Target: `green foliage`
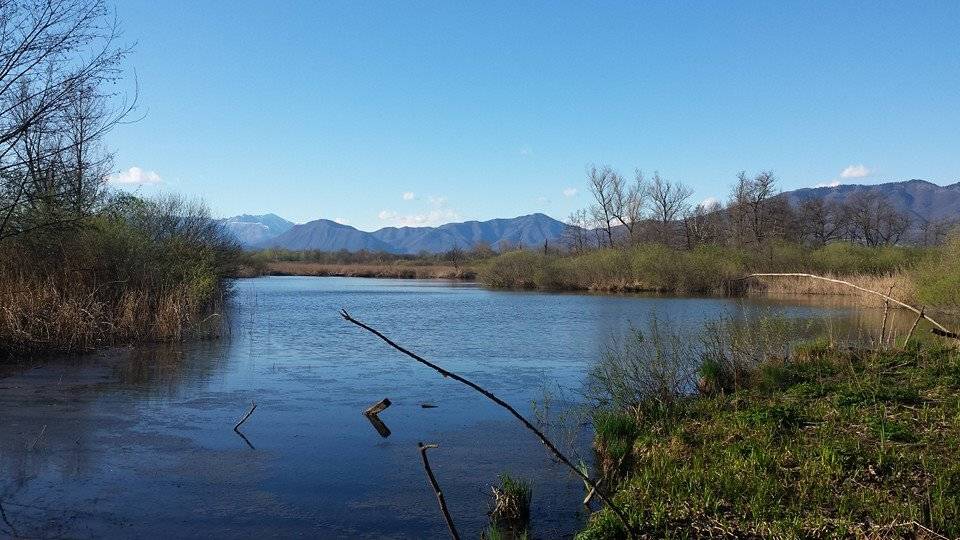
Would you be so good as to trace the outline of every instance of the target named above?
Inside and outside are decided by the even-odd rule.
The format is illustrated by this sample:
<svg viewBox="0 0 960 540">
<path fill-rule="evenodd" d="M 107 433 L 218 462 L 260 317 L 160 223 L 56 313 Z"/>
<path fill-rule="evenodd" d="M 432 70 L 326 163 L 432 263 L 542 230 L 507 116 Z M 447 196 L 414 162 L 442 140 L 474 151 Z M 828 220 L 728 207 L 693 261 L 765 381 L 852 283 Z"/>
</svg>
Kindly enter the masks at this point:
<svg viewBox="0 0 960 540">
<path fill-rule="evenodd" d="M 788 358 L 770 358 L 757 365 L 740 387 L 728 393 L 690 396 L 660 417 L 606 413 L 597 423 L 597 441 L 624 434 L 632 439 L 633 465 L 614 498 L 628 513 L 634 526 L 648 537 L 692 538 L 711 534 L 734 537 L 854 537 L 895 538 L 924 536 L 915 523 L 950 538 L 960 536 L 960 414 L 960 353 L 943 345 L 915 345 L 901 350 L 873 351 L 832 348 L 822 340 L 798 345 Z M 625 538 L 625 532 L 613 513 L 605 509 L 592 516 L 580 539 Z"/>
<path fill-rule="evenodd" d="M 499 482 L 497 486 L 493 486 L 492 491 L 493 498 L 490 513 L 491 525 L 486 534 L 485 538 L 505 538 L 516 539 L 527 538 L 530 519 L 530 508 L 532 500 L 532 487 L 527 481 L 504 472 L 498 476 Z"/>
</svg>

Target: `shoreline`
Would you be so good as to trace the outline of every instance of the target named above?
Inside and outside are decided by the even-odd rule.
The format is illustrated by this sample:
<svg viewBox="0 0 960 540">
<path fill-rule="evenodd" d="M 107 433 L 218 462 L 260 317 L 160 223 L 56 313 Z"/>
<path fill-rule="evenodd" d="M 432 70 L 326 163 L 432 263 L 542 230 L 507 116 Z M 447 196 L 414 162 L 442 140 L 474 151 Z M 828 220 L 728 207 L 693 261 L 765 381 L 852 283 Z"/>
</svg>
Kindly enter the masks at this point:
<svg viewBox="0 0 960 540">
<path fill-rule="evenodd" d="M 483 282 L 476 267 L 457 267 L 450 265 L 378 264 L 333 264 L 293 261 L 268 262 L 263 269 L 244 268 L 235 278 L 252 278 L 266 276 L 343 277 L 392 279 L 424 279 L 453 280 L 479 284 L 490 289 L 501 290 L 520 290 L 554 292 L 579 292 L 609 294 L 655 294 L 673 296 L 691 296 L 667 288 L 624 282 L 565 288 L 509 287 L 492 286 Z M 827 284 L 799 278 L 753 278 L 740 294 L 732 293 L 697 294 L 692 296 L 755 297 L 844 297 L 859 298 L 865 296 L 844 286 Z M 900 289 L 903 293 L 899 296 L 907 303 L 915 301 L 915 293 L 904 276 L 898 274 L 879 276 L 829 274 L 833 277 L 849 280 L 860 285 L 877 290 Z"/>
</svg>

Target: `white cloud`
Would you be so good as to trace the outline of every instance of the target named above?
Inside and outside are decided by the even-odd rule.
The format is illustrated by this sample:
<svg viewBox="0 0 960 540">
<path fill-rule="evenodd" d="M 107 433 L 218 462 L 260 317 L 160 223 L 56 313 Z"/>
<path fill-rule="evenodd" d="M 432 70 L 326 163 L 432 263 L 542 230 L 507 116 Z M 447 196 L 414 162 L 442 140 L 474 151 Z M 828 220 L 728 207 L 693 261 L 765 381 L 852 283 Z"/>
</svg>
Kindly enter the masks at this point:
<svg viewBox="0 0 960 540">
<path fill-rule="evenodd" d="M 414 200 L 415 196 L 414 192 L 407 191 L 409 192 L 404 192 L 402 195 L 402 199 L 406 201 Z"/>
<path fill-rule="evenodd" d="M 144 170 L 136 166 L 134 166 L 124 171 L 110 175 L 107 179 L 110 183 L 122 185 L 151 185 L 158 184 L 162 182 L 160 175 L 154 171 Z"/>
<path fill-rule="evenodd" d="M 459 214 L 451 209 L 436 209 L 428 212 L 415 214 L 401 215 L 389 210 L 384 210 L 378 213 L 378 218 L 382 221 L 398 226 L 432 226 L 450 222 L 459 219 Z"/>
<path fill-rule="evenodd" d="M 716 205 L 718 205 L 720 201 L 715 197 L 710 196 L 706 198 L 699 203 L 703 208 L 710 208 Z"/>
<path fill-rule="evenodd" d="M 842 178 L 863 178 L 868 176 L 873 172 L 868 167 L 862 164 L 855 165 L 850 165 L 843 169 L 839 176 Z"/>
<path fill-rule="evenodd" d="M 568 187 L 568 188 L 563 189 L 562 193 L 564 197 L 569 198 L 575 196 L 578 192 L 577 188 L 572 187 Z"/>
<path fill-rule="evenodd" d="M 348 225 L 350 221 L 345 218 L 339 217 L 333 219 L 333 221 L 339 224 L 344 225 Z"/>
<path fill-rule="evenodd" d="M 458 212 L 446 206 L 447 198 L 440 196 L 429 196 L 427 201 L 431 208 L 423 212 L 408 214 L 402 214 L 389 210 L 383 210 L 378 213 L 378 220 L 398 226 L 434 226 L 458 220 L 460 216 Z"/>
</svg>

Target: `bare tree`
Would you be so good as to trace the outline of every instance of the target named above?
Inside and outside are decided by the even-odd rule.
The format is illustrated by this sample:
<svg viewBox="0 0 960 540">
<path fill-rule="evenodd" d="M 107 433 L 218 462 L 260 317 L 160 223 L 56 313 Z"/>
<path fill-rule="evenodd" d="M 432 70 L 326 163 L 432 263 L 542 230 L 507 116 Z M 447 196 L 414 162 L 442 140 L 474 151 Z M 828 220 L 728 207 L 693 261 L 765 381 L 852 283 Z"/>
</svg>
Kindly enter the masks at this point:
<svg viewBox="0 0 960 540">
<path fill-rule="evenodd" d="M 612 175 L 612 213 L 615 218 L 627 231 L 627 235 L 629 243 L 636 243 L 639 238 L 640 227 L 643 222 L 647 196 L 647 185 L 642 172 L 638 168 L 635 172 L 634 182 L 628 184 L 626 180 L 615 171 Z"/>
<path fill-rule="evenodd" d="M 788 202 L 777 196 L 776 179 L 771 171 L 763 171 L 751 178 L 742 170 L 732 190 L 728 206 L 734 243 L 741 246 L 752 244 L 758 246 L 764 246 L 769 239 L 784 238 L 793 219 L 792 212 Z"/>
<path fill-rule="evenodd" d="M 613 235 L 614 209 L 614 184 L 618 175 L 609 166 L 604 166 L 599 169 L 595 166 L 591 166 L 588 172 L 589 189 L 595 201 L 590 208 L 590 212 L 595 222 L 599 224 L 605 234 L 606 245 L 612 247 L 614 243 Z"/>
<path fill-rule="evenodd" d="M 821 246 L 831 242 L 843 239 L 849 226 L 849 216 L 844 207 L 837 202 L 817 197 L 803 201 L 797 211 L 797 219 L 801 237 L 806 242 L 814 246 Z"/>
<path fill-rule="evenodd" d="M 0 0 L 0 240 L 30 231 L 72 223 L 89 211 L 101 189 L 109 156 L 96 146 L 104 133 L 123 119 L 134 108 L 132 103 L 121 102 L 114 107 L 107 106 L 117 101 L 106 85 L 120 77 L 121 62 L 128 50 L 115 46 L 119 33 L 103 0 Z"/>
<path fill-rule="evenodd" d="M 722 238 L 723 226 L 723 207 L 717 200 L 698 204 L 686 210 L 682 217 L 682 222 L 685 242 L 687 249 L 692 249 L 699 245 L 719 243 Z"/>
<path fill-rule="evenodd" d="M 934 246 L 943 244 L 946 240 L 951 230 L 957 226 L 958 222 L 945 219 L 935 220 L 922 219 L 917 225 L 917 239 L 920 244 L 924 246 Z"/>
<path fill-rule="evenodd" d="M 896 209 L 885 196 L 879 193 L 870 191 L 862 191 L 853 195 L 846 206 L 849 218 L 851 235 L 854 240 L 869 246 L 891 245 L 899 243 L 909 229 L 911 224 L 910 218 Z"/>
<path fill-rule="evenodd" d="M 586 209 L 579 209 L 570 214 L 564 228 L 563 237 L 567 247 L 572 252 L 577 253 L 581 253 L 591 248 L 593 243 L 591 229 L 593 229 L 588 213 Z"/>
<path fill-rule="evenodd" d="M 655 173 L 651 181 L 647 184 L 645 189 L 651 212 L 650 219 L 655 223 L 657 240 L 665 244 L 670 244 L 674 237 L 678 219 L 683 215 L 688 206 L 688 200 L 692 193 L 690 189 L 680 182 L 672 182 L 661 177 L 659 173 Z"/>
</svg>

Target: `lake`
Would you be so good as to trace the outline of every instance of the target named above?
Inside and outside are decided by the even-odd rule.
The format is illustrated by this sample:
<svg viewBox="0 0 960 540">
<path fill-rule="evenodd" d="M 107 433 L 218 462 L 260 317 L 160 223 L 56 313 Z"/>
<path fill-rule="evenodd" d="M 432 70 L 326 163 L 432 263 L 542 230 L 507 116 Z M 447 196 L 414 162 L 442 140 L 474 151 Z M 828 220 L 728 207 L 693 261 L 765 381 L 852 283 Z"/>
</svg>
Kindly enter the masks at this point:
<svg viewBox="0 0 960 540">
<path fill-rule="evenodd" d="M 610 335 L 633 323 L 641 327 L 653 313 L 677 327 L 695 330 L 705 321 L 726 315 L 752 317 L 768 312 L 857 323 L 863 316 L 878 322 L 878 311 L 765 299 L 681 298 L 491 291 L 466 283 L 337 278 L 287 277 L 238 280 L 224 339 L 184 344 L 116 349 L 80 357 L 0 368 L 0 535 L 87 537 L 223 537 L 418 538 L 447 536 L 419 457 L 417 441 L 440 444 L 429 456 L 457 526 L 465 538 L 478 538 L 486 524 L 490 487 L 503 470 L 533 481 L 532 531 L 537 538 L 569 537 L 584 522 L 582 482 L 553 462 L 538 441 L 503 411 L 470 389 L 410 360 L 337 315 L 340 307 L 427 358 L 482 385 L 533 418 L 533 401 L 555 415 L 577 400 L 585 374 Z M 360 412 L 384 397 L 394 403 L 379 416 L 393 433 L 384 439 Z M 556 432 L 566 447 L 586 449 L 588 432 L 575 439 Z M 237 436 L 232 427 L 254 401 L 258 406 Z M 900 325 L 911 318 L 898 313 Z"/>
</svg>

